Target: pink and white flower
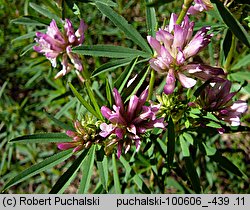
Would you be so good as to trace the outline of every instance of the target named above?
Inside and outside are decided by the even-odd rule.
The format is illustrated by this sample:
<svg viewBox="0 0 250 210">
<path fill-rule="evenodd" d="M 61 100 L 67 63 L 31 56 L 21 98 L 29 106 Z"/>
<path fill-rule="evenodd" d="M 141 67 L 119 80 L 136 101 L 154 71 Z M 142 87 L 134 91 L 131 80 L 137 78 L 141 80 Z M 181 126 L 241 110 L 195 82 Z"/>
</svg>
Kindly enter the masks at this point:
<svg viewBox="0 0 250 210">
<path fill-rule="evenodd" d="M 188 16 L 186 16 L 180 25 L 176 24 L 177 18 L 177 14 L 172 14 L 170 20 L 170 24 L 163 29 L 159 29 L 156 33 L 156 37 L 148 36 L 147 39 L 150 45 L 154 49 L 155 53 L 154 58 L 150 59 L 149 63 L 154 70 L 161 74 L 166 74 L 166 84 L 163 91 L 167 94 L 170 94 L 174 91 L 176 78 L 179 80 L 183 87 L 187 88 L 191 88 L 196 84 L 196 80 L 190 77 L 200 77 L 206 80 L 210 78 L 215 75 L 224 74 L 222 69 L 205 66 L 198 64 L 186 65 L 186 61 L 197 54 L 209 44 L 213 34 L 207 34 L 211 27 L 203 27 L 192 37 L 193 34 L 194 22 L 190 22 Z"/>
<path fill-rule="evenodd" d="M 76 152 L 85 149 L 89 148 L 91 145 L 97 141 L 96 138 L 97 136 L 95 127 L 96 127 L 92 122 L 90 127 L 88 122 L 84 121 L 81 122 L 77 120 L 74 123 L 75 131 L 69 130 L 66 131 L 66 135 L 72 138 L 72 140 L 73 141 L 60 143 L 56 146 L 61 150 L 67 150 L 73 148 L 73 152 Z"/>
<path fill-rule="evenodd" d="M 105 106 L 102 106 L 101 109 L 102 114 L 111 124 L 103 123 L 100 126 L 101 131 L 99 135 L 105 138 L 110 136 L 112 133 L 115 137 L 107 146 L 107 147 L 117 143 L 117 153 L 118 159 L 122 152 L 123 145 L 125 148 L 125 154 L 130 148 L 132 143 L 135 143 L 136 149 L 138 151 L 140 147 L 141 141 L 141 135 L 145 133 L 147 129 L 150 129 L 155 127 L 160 128 L 165 128 L 164 118 L 157 119 L 156 115 L 160 107 L 159 105 L 154 105 L 146 106 L 145 104 L 148 94 L 148 88 L 142 92 L 140 96 L 133 95 L 127 104 L 124 104 L 118 91 L 114 87 L 113 91 L 115 103 L 112 110 Z"/>
<path fill-rule="evenodd" d="M 64 30 L 62 33 L 58 28 L 55 20 L 51 20 L 50 26 L 48 26 L 46 34 L 37 31 L 35 40 L 38 44 L 33 49 L 38 52 L 44 54 L 51 63 L 53 67 L 57 67 L 57 59 L 60 55 L 61 59 L 62 70 L 54 77 L 58 78 L 65 75 L 69 72 L 74 68 L 79 71 L 83 71 L 83 67 L 79 57 L 74 53 L 72 51 L 72 47 L 79 46 L 83 43 L 84 39 L 84 31 L 86 30 L 86 26 L 83 20 L 80 21 L 80 26 L 76 32 L 75 31 L 70 20 L 65 18 L 64 26 Z"/>
<path fill-rule="evenodd" d="M 235 95 L 238 92 L 231 92 L 230 94 L 231 85 L 232 85 L 230 81 L 226 80 L 222 81 L 217 81 L 215 84 L 213 83 L 207 86 L 201 93 L 198 103 L 202 108 L 203 109 L 207 111 L 213 112 L 217 118 L 229 123 L 232 126 L 236 126 L 240 125 L 240 117 L 243 113 L 247 111 L 247 104 L 245 101 L 239 100 L 234 102 L 232 99 Z"/>
</svg>

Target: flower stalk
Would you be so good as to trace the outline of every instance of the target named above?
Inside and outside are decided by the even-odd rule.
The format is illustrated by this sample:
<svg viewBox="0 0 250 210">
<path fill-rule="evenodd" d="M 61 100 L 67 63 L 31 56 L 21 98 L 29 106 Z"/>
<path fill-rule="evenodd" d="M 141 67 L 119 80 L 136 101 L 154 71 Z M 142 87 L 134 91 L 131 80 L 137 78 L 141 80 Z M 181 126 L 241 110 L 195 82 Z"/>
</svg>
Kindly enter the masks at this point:
<svg viewBox="0 0 250 210">
<path fill-rule="evenodd" d="M 188 10 L 192 4 L 194 0 L 184 0 L 184 5 L 183 3 L 182 9 L 179 16 L 178 17 L 177 22 L 176 20 L 176 24 L 180 25 L 184 19 L 184 18 L 186 15 L 188 11 Z"/>
</svg>

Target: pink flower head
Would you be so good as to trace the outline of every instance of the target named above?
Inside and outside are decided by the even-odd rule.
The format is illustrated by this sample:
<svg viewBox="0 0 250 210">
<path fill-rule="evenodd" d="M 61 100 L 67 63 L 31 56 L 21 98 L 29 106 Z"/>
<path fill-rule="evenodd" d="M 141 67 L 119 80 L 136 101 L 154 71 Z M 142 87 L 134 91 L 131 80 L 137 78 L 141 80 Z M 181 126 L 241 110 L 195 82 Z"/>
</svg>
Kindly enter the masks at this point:
<svg viewBox="0 0 250 210">
<path fill-rule="evenodd" d="M 101 131 L 99 135 L 105 138 L 113 134 L 115 138 L 108 146 L 115 143 L 118 143 L 117 156 L 120 157 L 122 151 L 123 145 L 125 148 L 125 154 L 130 148 L 133 141 L 138 152 L 141 142 L 141 134 L 145 133 L 147 129 L 150 129 L 155 127 L 160 128 L 165 128 L 164 118 L 157 119 L 156 114 L 159 109 L 159 105 L 154 105 L 146 106 L 145 104 L 148 94 L 148 88 L 143 91 L 139 97 L 135 95 L 132 96 L 127 104 L 124 104 L 119 93 L 115 87 L 113 91 L 115 103 L 112 110 L 105 106 L 102 106 L 101 109 L 102 114 L 111 124 L 102 123 L 100 126 Z"/>
<path fill-rule="evenodd" d="M 203 27 L 192 37 L 194 25 L 194 22 L 190 22 L 188 16 L 186 16 L 180 25 L 176 24 L 177 18 L 177 14 L 171 14 L 170 24 L 163 29 L 159 29 L 156 33 L 156 37 L 149 36 L 147 37 L 148 41 L 151 46 L 155 51 L 155 57 L 150 60 L 149 62 L 152 68 L 158 72 L 162 74 L 167 74 L 166 80 L 166 84 L 163 91 L 167 94 L 170 94 L 174 91 L 176 78 L 179 80 L 183 87 L 187 88 L 191 88 L 196 84 L 196 80 L 189 76 L 195 76 L 197 71 L 205 78 L 211 77 L 208 67 L 204 67 L 200 64 L 195 66 L 193 63 L 192 70 L 194 71 L 189 71 L 189 67 L 185 67 L 185 63 L 189 58 L 194 56 L 207 46 L 210 42 L 211 38 L 214 34 L 207 34 L 211 27 Z M 217 68 L 219 72 L 224 74 L 223 70 Z M 206 72 L 202 72 L 204 68 L 206 68 Z M 218 76 L 218 71 L 214 73 Z M 214 67 L 212 72 L 216 71 Z"/>
<path fill-rule="evenodd" d="M 91 124 L 91 126 L 89 126 L 89 124 L 85 122 L 84 121 L 80 122 L 77 119 L 74 123 L 74 126 L 76 131 L 67 130 L 66 133 L 68 136 L 72 138 L 72 141 L 70 142 L 66 142 L 60 143 L 57 145 L 60 150 L 66 150 L 72 148 L 74 148 L 73 152 L 75 152 L 88 148 L 96 141 L 95 139 L 97 135 L 96 134 L 95 125 Z"/>
<path fill-rule="evenodd" d="M 211 4 L 210 0 L 194 0 L 194 2 L 195 4 L 188 9 L 188 14 L 195 15 L 201 12 L 206 11 L 212 9 L 213 9 L 213 5 Z"/>
<path fill-rule="evenodd" d="M 57 59 L 61 54 L 61 58 L 62 70 L 54 77 L 57 78 L 63 76 L 74 68 L 78 70 L 78 71 L 82 71 L 83 67 L 79 58 L 78 55 L 74 54 L 71 49 L 72 47 L 81 45 L 84 40 L 84 31 L 86 30 L 86 26 L 83 20 L 80 21 L 80 25 L 79 29 L 75 32 L 75 31 L 70 20 L 66 19 L 64 23 L 64 30 L 62 33 L 58 28 L 55 20 L 51 20 L 50 26 L 48 26 L 46 34 L 37 31 L 35 41 L 39 44 L 33 47 L 34 50 L 45 55 L 47 59 L 51 62 L 53 67 L 57 67 Z"/>
<path fill-rule="evenodd" d="M 213 112 L 218 118 L 226 122 L 227 122 L 233 126 L 236 126 L 240 125 L 240 117 L 243 113 L 247 111 L 247 104 L 245 101 L 239 100 L 234 102 L 232 99 L 235 95 L 238 92 L 232 92 L 230 93 L 231 86 L 231 82 L 227 80 L 222 80 L 224 81 L 217 81 L 215 84 L 213 83 L 207 86 L 201 93 L 200 98 L 198 101 L 199 104 L 204 110 Z"/>
</svg>

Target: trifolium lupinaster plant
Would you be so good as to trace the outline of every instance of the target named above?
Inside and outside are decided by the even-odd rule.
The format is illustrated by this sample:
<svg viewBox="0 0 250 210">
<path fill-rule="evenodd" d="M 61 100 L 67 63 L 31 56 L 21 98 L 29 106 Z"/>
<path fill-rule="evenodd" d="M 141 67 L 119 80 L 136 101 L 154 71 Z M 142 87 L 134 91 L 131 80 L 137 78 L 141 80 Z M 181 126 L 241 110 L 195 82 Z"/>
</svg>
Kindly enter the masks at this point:
<svg viewBox="0 0 250 210">
<path fill-rule="evenodd" d="M 37 31 L 34 40 L 34 49 L 38 57 L 43 56 L 49 60 L 48 64 L 53 68 L 52 73 L 55 81 L 61 80 L 69 92 L 64 96 L 76 101 L 67 115 L 67 121 L 63 122 L 50 115 L 50 119 L 63 128 L 61 133 L 32 134 L 15 138 L 11 142 L 33 142 L 38 143 L 37 138 L 45 139 L 56 144 L 55 154 L 45 160 L 53 167 L 57 163 L 62 162 L 69 158 L 72 164 L 51 188 L 51 193 L 59 193 L 79 173 L 82 177 L 80 183 L 80 192 L 119 193 L 143 192 L 148 193 L 167 193 L 168 177 L 174 177 L 183 189 L 195 193 L 204 192 L 205 188 L 202 184 L 203 176 L 206 172 L 206 164 L 213 162 L 238 177 L 245 177 L 244 172 L 225 156 L 214 143 L 228 133 L 235 133 L 239 136 L 249 130 L 244 117 L 248 109 L 247 98 L 243 90 L 247 83 L 234 81 L 231 75 L 235 50 L 245 49 L 250 46 L 248 36 L 243 26 L 237 26 L 238 34 L 227 21 L 220 23 L 231 32 L 231 48 L 225 53 L 218 52 L 218 47 L 224 38 L 212 18 L 207 21 L 207 14 L 221 14 L 221 22 L 225 16 L 241 25 L 223 4 L 218 0 L 185 0 L 181 6 L 176 6 L 174 12 L 164 14 L 164 19 L 153 1 L 147 0 L 140 4 L 145 16 L 141 21 L 148 27 L 144 30 L 138 30 L 117 12 L 114 1 L 94 1 L 89 2 L 96 7 L 102 17 L 103 26 L 97 25 L 104 30 L 106 24 L 111 24 L 120 34 L 117 39 L 127 39 L 127 44 L 112 43 L 113 37 L 108 43 L 95 37 L 95 22 L 90 21 L 81 10 L 89 4 L 73 0 L 73 13 L 67 13 L 64 7 L 72 8 L 58 0 L 56 4 L 63 11 L 63 15 L 54 19 L 49 19 L 50 23 L 43 32 Z M 5 185 L 4 190 L 31 176 L 26 171 L 33 171 L 32 176 L 40 172 L 42 162 L 37 164 L 15 176 Z M 100 178 L 98 182 L 90 178 L 92 174 Z M 96 184 L 96 189 L 88 188 L 91 182 Z M 236 39 L 240 47 L 236 48 Z M 38 10 L 39 5 L 32 7 Z M 103 32 L 107 36 L 108 32 Z"/>
</svg>

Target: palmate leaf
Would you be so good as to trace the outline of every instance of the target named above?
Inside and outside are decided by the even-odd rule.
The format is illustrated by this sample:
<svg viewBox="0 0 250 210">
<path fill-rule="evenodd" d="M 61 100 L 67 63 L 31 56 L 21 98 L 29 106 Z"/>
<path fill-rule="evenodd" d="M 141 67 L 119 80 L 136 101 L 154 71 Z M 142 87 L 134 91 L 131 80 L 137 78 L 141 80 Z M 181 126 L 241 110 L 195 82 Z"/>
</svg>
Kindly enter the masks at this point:
<svg viewBox="0 0 250 210">
<path fill-rule="evenodd" d="M 151 49 L 145 40 L 137 30 L 126 21 L 123 17 L 118 14 L 110 7 L 101 3 L 96 2 L 96 5 L 99 10 L 105 15 L 120 29 L 124 32 L 126 36 L 139 46 L 146 52 L 149 54 L 153 53 Z"/>
<path fill-rule="evenodd" d="M 234 18 L 233 14 L 218 0 L 211 0 L 211 2 L 216 4 L 218 10 L 222 18 L 225 23 L 239 40 L 241 40 L 246 46 L 250 47 L 250 37 L 244 28 L 238 21 L 238 20 Z"/>
<path fill-rule="evenodd" d="M 74 176 L 81 166 L 84 161 L 85 158 L 88 153 L 89 149 L 87 149 L 83 151 L 79 156 L 72 164 L 68 169 L 58 180 L 49 193 L 51 194 L 55 194 L 60 192 L 62 188 L 64 188 L 65 185 L 68 184 L 68 180 L 73 176 Z"/>
<path fill-rule="evenodd" d="M 150 58 L 151 54 L 146 52 L 134 49 L 124 47 L 120 46 L 112 45 L 104 45 L 98 44 L 100 45 L 84 45 L 76 47 L 75 46 L 72 50 L 73 52 L 78 54 L 92 56 L 97 57 L 101 57 L 120 58 L 136 57 L 139 56 L 145 58 Z"/>
<path fill-rule="evenodd" d="M 69 137 L 64 133 L 41 133 L 39 134 L 34 134 L 21 136 L 10 140 L 9 142 L 14 143 L 49 143 L 54 142 L 52 143 L 59 142 L 67 142 L 72 140 L 73 139 Z"/>
<path fill-rule="evenodd" d="M 69 158 L 72 154 L 72 150 L 67 150 L 58 153 L 46 159 L 39 163 L 38 163 L 23 171 L 9 181 L 4 187 L 2 191 L 4 191 L 10 187 L 19 183 L 41 172 L 53 167 L 54 166 L 60 163 Z"/>
</svg>

